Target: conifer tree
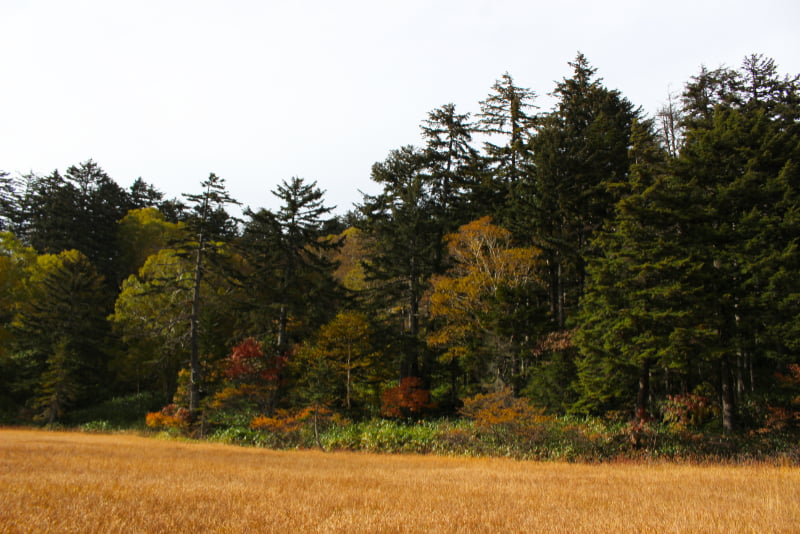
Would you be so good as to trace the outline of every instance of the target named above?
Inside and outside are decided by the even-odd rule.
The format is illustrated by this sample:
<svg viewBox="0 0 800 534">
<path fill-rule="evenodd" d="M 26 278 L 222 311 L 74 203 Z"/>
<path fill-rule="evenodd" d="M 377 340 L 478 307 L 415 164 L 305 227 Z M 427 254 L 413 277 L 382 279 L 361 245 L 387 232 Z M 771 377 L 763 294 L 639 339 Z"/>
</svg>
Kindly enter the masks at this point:
<svg viewBox="0 0 800 534">
<path fill-rule="evenodd" d="M 637 370 L 640 378 L 637 411 L 644 415 L 651 365 L 664 370 L 662 392 L 689 392 L 698 386 L 712 387 L 720 407 L 722 427 L 728 432 L 737 429 L 737 405 L 744 395 L 772 382 L 769 361 L 782 363 L 797 343 L 795 323 L 798 317 L 798 278 L 786 274 L 797 270 L 798 196 L 797 158 L 799 147 L 797 78 L 779 78 L 771 61 L 752 55 L 741 70 L 704 70 L 688 84 L 684 95 L 686 138 L 679 156 L 666 167 L 646 155 L 640 134 L 632 152 L 631 194 L 617 204 L 617 218 L 594 243 L 605 255 L 592 263 L 577 339 L 582 355 L 579 373 L 584 405 L 601 409 L 616 399 L 631 396 Z M 609 387 L 615 377 L 622 387 Z"/>
<path fill-rule="evenodd" d="M 15 223 L 18 217 L 19 204 L 17 186 L 16 181 L 6 172 L 0 170 L 0 232 L 8 232 L 14 230 Z"/>
<path fill-rule="evenodd" d="M 254 212 L 248 209 L 244 213 L 249 219 L 245 224 L 242 237 L 238 241 L 238 246 L 246 262 L 247 279 L 250 295 L 245 306 L 255 314 L 255 324 L 248 325 L 260 335 L 271 334 L 275 336 L 278 352 L 286 351 L 290 345 L 289 324 L 294 317 L 295 323 L 305 325 L 309 330 L 330 318 L 339 294 L 337 285 L 333 278 L 335 264 L 328 258 L 340 245 L 340 241 L 327 237 L 326 228 L 332 217 L 327 217 L 335 207 L 324 206 L 324 192 L 318 188 L 316 182 L 307 183 L 301 178 L 295 177 L 283 182 L 271 193 L 282 202 L 276 214 L 264 209 Z M 275 332 L 268 325 L 271 320 L 276 325 Z"/>
<path fill-rule="evenodd" d="M 482 160 L 479 153 L 471 146 L 472 136 L 478 126 L 471 123 L 469 114 L 457 114 L 454 104 L 450 103 L 430 112 L 421 126 L 432 184 L 431 193 L 437 212 L 436 216 L 443 221 L 444 231 L 454 231 L 459 225 L 478 217 L 481 209 L 479 199 L 468 193 L 478 191 L 480 185 Z"/>
<path fill-rule="evenodd" d="M 529 89 L 515 85 L 512 76 L 507 72 L 493 85 L 492 92 L 485 100 L 480 102 L 481 109 L 479 131 L 490 135 L 490 140 L 485 143 L 484 147 L 490 167 L 489 171 L 491 178 L 487 183 L 482 183 L 474 193 L 479 204 L 490 209 L 491 213 L 480 213 L 479 216 L 491 215 L 496 217 L 502 215 L 519 182 L 528 178 L 531 172 L 530 151 L 530 143 L 536 119 L 530 112 L 535 108 L 533 103 L 536 97 L 535 93 Z M 503 140 L 502 144 L 496 143 L 498 139 Z"/>
<path fill-rule="evenodd" d="M 19 354 L 24 354 L 29 364 L 20 379 L 31 385 L 37 398 L 48 397 L 59 409 L 54 411 L 49 408 L 50 404 L 41 404 L 37 399 L 36 406 L 48 411 L 47 420 L 57 417 L 59 412 L 74 402 L 100 398 L 107 393 L 108 369 L 108 325 L 105 319 L 105 290 L 102 278 L 84 254 L 74 250 L 63 252 L 57 256 L 43 256 L 38 258 L 38 265 L 28 282 L 31 292 L 28 299 L 19 309 L 15 319 L 15 345 Z"/>
<path fill-rule="evenodd" d="M 578 378 L 576 386 L 581 399 L 573 409 L 592 412 L 634 407 L 638 417 L 646 419 L 650 405 L 650 379 L 653 367 L 665 368 L 676 374 L 686 373 L 688 364 L 686 358 L 691 347 L 678 342 L 679 332 L 692 329 L 690 309 L 694 292 L 700 290 L 688 276 L 699 268 L 681 237 L 691 223 L 685 210 L 688 191 L 671 181 L 668 172 L 668 157 L 657 141 L 651 121 L 636 121 L 633 126 L 629 191 L 617 205 L 615 218 L 609 222 L 592 244 L 603 253 L 589 261 L 587 287 L 575 322 L 578 326 L 574 339 L 580 353 L 577 363 Z"/>
<path fill-rule="evenodd" d="M 194 242 L 190 243 L 187 251 L 194 255 L 194 278 L 192 299 L 190 357 L 190 378 L 189 409 L 193 416 L 198 412 L 200 401 L 201 365 L 199 353 L 200 331 L 201 283 L 208 265 L 207 254 L 213 254 L 221 248 L 221 240 L 234 234 L 233 224 L 224 209 L 226 204 L 239 204 L 228 193 L 223 179 L 211 173 L 207 179 L 201 183 L 202 194 L 183 194 L 193 206 L 193 213 L 188 223 Z"/>
<path fill-rule="evenodd" d="M 397 330 L 402 344 L 399 367 L 400 377 L 420 377 L 424 348 L 422 341 L 423 319 L 421 309 L 421 301 L 430 276 L 439 268 L 443 244 L 438 240 L 442 233 L 432 196 L 427 161 L 424 154 L 410 145 L 391 152 L 385 161 L 372 166 L 372 180 L 383 186 L 383 192 L 374 196 L 366 195 L 361 210 L 364 215 L 363 229 L 372 241 L 371 253 L 364 265 L 368 281 L 376 281 L 375 296 L 384 311 L 392 310 L 391 315 L 399 322 Z"/>
<path fill-rule="evenodd" d="M 544 251 L 549 271 L 547 275 L 551 316 L 556 329 L 563 329 L 570 314 L 575 311 L 585 283 L 585 263 L 592 252 L 590 243 L 595 234 L 613 214 L 613 206 L 619 198 L 620 184 L 626 183 L 629 163 L 628 152 L 631 125 L 637 114 L 631 103 L 617 91 L 605 88 L 584 55 L 578 54 L 574 62 L 569 63 L 573 68 L 573 75 L 557 84 L 554 94 L 558 99 L 555 110 L 540 119 L 537 134 L 532 143 L 535 177 L 520 187 L 515 211 L 517 218 L 511 226 L 516 235 L 529 240 Z"/>
</svg>

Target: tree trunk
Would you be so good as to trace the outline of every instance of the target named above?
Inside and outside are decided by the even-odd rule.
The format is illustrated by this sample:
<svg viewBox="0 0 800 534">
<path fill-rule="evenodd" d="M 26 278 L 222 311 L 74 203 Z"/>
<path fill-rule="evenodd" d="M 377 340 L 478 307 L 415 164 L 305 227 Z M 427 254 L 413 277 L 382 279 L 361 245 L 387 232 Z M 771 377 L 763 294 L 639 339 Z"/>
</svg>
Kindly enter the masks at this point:
<svg viewBox="0 0 800 534">
<path fill-rule="evenodd" d="M 201 373 L 199 357 L 199 325 L 200 303 L 200 288 L 202 277 L 202 255 L 204 243 L 204 238 L 201 232 L 199 239 L 196 257 L 194 279 L 191 320 L 190 361 L 190 381 L 189 410 L 194 418 L 199 408 L 200 386 L 200 377 Z"/>
<path fill-rule="evenodd" d="M 642 421 L 648 419 L 648 402 L 650 395 L 650 371 L 651 363 L 650 359 L 646 358 L 641 363 L 639 378 L 639 384 L 637 397 L 636 418 Z"/>
<path fill-rule="evenodd" d="M 351 344 L 348 343 L 348 349 L 346 363 L 346 406 L 349 411 L 351 408 L 351 357 L 352 359 L 351 353 L 352 351 Z"/>
<path fill-rule="evenodd" d="M 281 304 L 279 312 L 279 320 L 277 340 L 277 346 L 280 353 L 284 350 L 286 342 L 288 317 L 287 307 L 285 304 Z"/>
<path fill-rule="evenodd" d="M 722 424 L 724 432 L 728 433 L 736 431 L 736 419 L 735 396 L 733 374 L 727 356 L 722 358 L 720 367 L 721 377 Z"/>
</svg>

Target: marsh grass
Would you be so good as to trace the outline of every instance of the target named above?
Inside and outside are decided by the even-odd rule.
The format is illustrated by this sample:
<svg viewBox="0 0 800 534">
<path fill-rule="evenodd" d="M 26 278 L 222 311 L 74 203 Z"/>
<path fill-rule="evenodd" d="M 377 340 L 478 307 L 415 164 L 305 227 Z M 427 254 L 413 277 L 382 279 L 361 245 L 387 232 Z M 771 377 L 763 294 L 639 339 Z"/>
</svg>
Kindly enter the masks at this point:
<svg viewBox="0 0 800 534">
<path fill-rule="evenodd" d="M 796 532 L 800 523 L 800 468 L 760 465 L 735 466 L 616 463 L 595 465 L 525 462 L 501 459 L 347 453 L 272 451 L 215 444 L 156 440 L 129 435 L 109 435 L 0 429 L 0 532 L 483 532 Z"/>
</svg>

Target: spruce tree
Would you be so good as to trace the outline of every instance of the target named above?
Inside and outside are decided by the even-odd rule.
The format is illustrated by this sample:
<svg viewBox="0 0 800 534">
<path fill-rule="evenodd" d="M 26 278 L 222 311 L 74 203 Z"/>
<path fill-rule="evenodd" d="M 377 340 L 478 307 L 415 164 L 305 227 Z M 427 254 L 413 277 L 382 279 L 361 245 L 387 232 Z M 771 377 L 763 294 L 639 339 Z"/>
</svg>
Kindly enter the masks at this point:
<svg viewBox="0 0 800 534">
<path fill-rule="evenodd" d="M 436 218 L 443 220 L 443 229 L 447 232 L 455 230 L 458 226 L 483 215 L 480 199 L 470 192 L 477 193 L 481 185 L 483 160 L 477 150 L 471 144 L 473 135 L 478 127 L 470 122 L 470 115 L 457 113 L 454 104 L 450 103 L 431 111 L 421 127 L 425 145 L 424 151 L 428 161 L 430 177 L 432 183 L 431 192 L 437 213 Z"/>
<path fill-rule="evenodd" d="M 15 318 L 15 344 L 17 352 L 29 360 L 29 365 L 18 378 L 23 382 L 27 380 L 37 398 L 50 396 L 60 409 L 48 412 L 47 420 L 57 416 L 58 412 L 75 402 L 96 401 L 108 393 L 109 333 L 105 310 L 106 295 L 103 280 L 86 256 L 73 249 L 54 256 L 40 257 L 35 273 L 28 282 L 31 292 L 28 299 L 20 306 Z M 37 406 L 45 410 L 49 407 L 36 401 Z"/>
<path fill-rule="evenodd" d="M 648 379 L 657 368 L 663 371 L 662 394 L 691 392 L 697 387 L 712 388 L 720 407 L 722 427 L 728 432 L 738 428 L 738 403 L 751 392 L 768 391 L 776 365 L 785 364 L 797 345 L 798 291 L 798 172 L 796 164 L 800 143 L 797 78 L 778 78 L 772 61 L 751 55 L 742 70 L 704 70 L 688 84 L 684 94 L 685 140 L 680 155 L 665 167 L 653 158 L 642 168 L 642 137 L 634 145 L 630 193 L 617 204 L 615 220 L 594 243 L 605 255 L 592 263 L 576 340 L 581 350 L 579 373 L 584 409 L 601 409 L 632 397 L 637 374 L 640 378 L 637 412 L 645 414 Z M 614 377 L 622 387 L 608 387 Z"/>
</svg>

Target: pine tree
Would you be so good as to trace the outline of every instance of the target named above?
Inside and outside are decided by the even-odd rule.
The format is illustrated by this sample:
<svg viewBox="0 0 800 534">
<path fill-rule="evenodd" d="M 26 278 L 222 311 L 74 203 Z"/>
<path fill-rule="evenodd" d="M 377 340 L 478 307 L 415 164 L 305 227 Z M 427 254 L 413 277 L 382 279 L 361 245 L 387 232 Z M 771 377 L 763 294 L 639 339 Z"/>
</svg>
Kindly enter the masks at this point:
<svg viewBox="0 0 800 534">
<path fill-rule="evenodd" d="M 124 277 L 119 271 L 119 246 L 116 233 L 116 224 L 132 206 L 129 194 L 115 183 L 96 162 L 89 160 L 76 166 L 69 167 L 63 177 L 57 170 L 45 177 L 30 176 L 22 202 L 19 229 L 20 237 L 40 252 L 56 254 L 64 250 L 76 249 L 85 254 L 107 281 L 109 295 L 113 294 L 116 286 Z"/>
<path fill-rule="evenodd" d="M 587 287 L 575 322 L 578 326 L 574 339 L 580 353 L 577 363 L 579 401 L 574 410 L 593 412 L 632 407 L 635 395 L 635 412 L 640 419 L 647 417 L 650 405 L 650 378 L 654 367 L 668 369 L 674 374 L 686 373 L 688 365 L 685 356 L 694 349 L 679 342 L 680 332 L 696 327 L 689 312 L 701 287 L 696 286 L 697 281 L 687 277 L 702 266 L 692 258 L 683 236 L 691 223 L 691 213 L 685 209 L 690 191 L 673 182 L 668 174 L 668 155 L 660 146 L 649 121 L 636 121 L 633 126 L 629 191 L 617 205 L 615 217 L 596 238 L 593 244 L 603 254 L 590 260 L 587 270 Z"/>
<path fill-rule="evenodd" d="M 19 203 L 18 199 L 17 182 L 6 172 L 0 170 L 0 232 L 8 232 L 14 230 L 15 222 L 18 217 Z"/>
<path fill-rule="evenodd" d="M 27 371 L 30 382 L 37 394 L 60 395 L 57 402 L 62 408 L 75 401 L 95 400 L 108 393 L 109 333 L 105 310 L 106 295 L 103 280 L 86 256 L 76 250 L 62 252 L 57 256 L 42 256 L 38 258 L 38 265 L 28 282 L 31 292 L 26 301 L 19 309 L 15 318 L 15 343 L 18 353 L 30 360 Z"/>
<path fill-rule="evenodd" d="M 637 374 L 639 378 L 638 413 L 645 414 L 649 379 L 655 368 L 663 369 L 663 393 L 690 392 L 698 386 L 714 388 L 719 404 L 725 431 L 737 429 L 737 405 L 744 395 L 772 382 L 769 361 L 783 363 L 797 344 L 798 295 L 797 270 L 798 181 L 797 158 L 799 149 L 797 78 L 779 78 L 771 61 L 752 55 L 741 72 L 728 69 L 704 70 L 688 84 L 684 94 L 685 138 L 679 157 L 663 165 L 641 135 L 635 136 L 629 195 L 617 204 L 616 219 L 594 243 L 605 256 L 592 262 L 577 338 L 582 355 L 578 368 L 585 409 L 602 409 L 631 397 Z"/>
<path fill-rule="evenodd" d="M 47 360 L 47 369 L 41 376 L 33 406 L 36 413 L 35 419 L 45 422 L 50 425 L 56 423 L 79 396 L 81 387 L 75 376 L 78 358 L 69 347 L 69 339 L 60 339 L 53 348 L 53 352 Z"/>
<path fill-rule="evenodd" d="M 753 389 L 754 373 L 763 359 L 774 351 L 783 352 L 791 339 L 772 338 L 773 347 L 766 346 L 764 318 L 771 317 L 776 325 L 796 319 L 798 308 L 791 306 L 778 311 L 775 302 L 762 298 L 773 277 L 785 278 L 779 272 L 796 267 L 797 193 L 798 178 L 795 162 L 800 154 L 798 77 L 779 77 L 774 62 L 761 56 L 746 57 L 741 70 L 721 69 L 710 72 L 704 71 L 689 84 L 685 93 L 687 124 L 686 142 L 678 162 L 677 173 L 680 179 L 695 187 L 698 209 L 702 209 L 702 217 L 694 230 L 698 247 L 705 255 L 705 287 L 710 299 L 706 306 L 707 320 L 715 335 L 708 340 L 711 364 L 715 367 L 724 428 L 729 431 L 737 427 L 737 403 L 745 392 Z M 782 290 L 797 295 L 797 286 L 784 285 Z"/>
</svg>

